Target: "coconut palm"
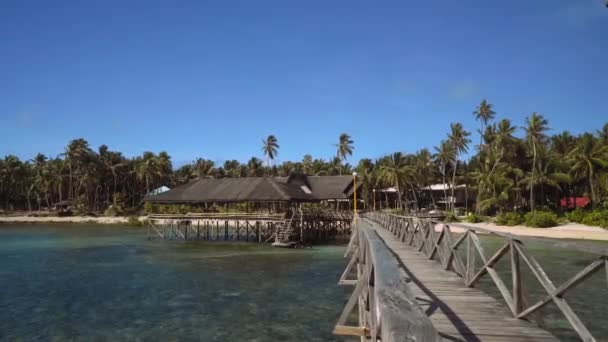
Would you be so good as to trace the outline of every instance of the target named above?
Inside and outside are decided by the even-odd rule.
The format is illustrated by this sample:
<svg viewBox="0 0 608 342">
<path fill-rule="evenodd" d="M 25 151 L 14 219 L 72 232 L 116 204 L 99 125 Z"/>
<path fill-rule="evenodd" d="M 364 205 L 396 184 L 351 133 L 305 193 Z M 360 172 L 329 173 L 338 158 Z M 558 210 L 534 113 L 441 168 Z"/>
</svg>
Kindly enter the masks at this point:
<svg viewBox="0 0 608 342">
<path fill-rule="evenodd" d="M 92 153 L 88 143 L 85 139 L 79 138 L 71 141 L 65 149 L 64 153 L 62 154 L 65 158 L 67 162 L 69 170 L 69 195 L 70 199 L 74 199 L 74 174 L 77 170 L 81 161 L 88 155 Z"/>
<path fill-rule="evenodd" d="M 136 172 L 138 180 L 142 181 L 145 185 L 146 193 L 149 193 L 151 190 L 151 185 L 152 183 L 159 173 L 159 162 L 156 155 L 149 151 L 144 152 L 142 157 L 138 159 L 137 167 Z"/>
<path fill-rule="evenodd" d="M 302 161 L 302 165 L 303 173 L 309 175 L 313 174 L 313 157 L 309 154 L 305 154 Z"/>
<path fill-rule="evenodd" d="M 598 137 L 600 140 L 602 144 L 608 144 L 608 123 L 607 123 L 603 125 L 602 129 L 597 131 Z"/>
<path fill-rule="evenodd" d="M 534 179 L 537 166 L 537 158 L 539 145 L 543 144 L 546 139 L 545 133 L 548 129 L 548 121 L 540 114 L 534 112 L 531 116 L 526 119 L 527 126 L 524 128 L 526 132 L 526 139 L 533 152 L 533 161 L 531 170 L 530 191 L 530 208 L 533 212 L 535 210 L 534 193 L 534 186 L 535 182 Z"/>
<path fill-rule="evenodd" d="M 273 135 L 269 135 L 266 139 L 262 141 L 263 145 L 262 150 L 267 159 L 267 167 L 270 167 L 270 163 L 278 154 L 278 150 L 280 147 L 277 138 Z"/>
<path fill-rule="evenodd" d="M 346 133 L 342 133 L 339 137 L 339 142 L 335 146 L 337 147 L 337 151 L 336 156 L 340 162 L 345 161 L 348 156 L 352 155 L 354 149 L 354 145 L 353 147 L 354 142 L 350 136 Z M 340 168 L 339 174 L 342 175 L 342 171 Z"/>
<path fill-rule="evenodd" d="M 405 156 L 399 151 L 381 159 L 378 166 L 379 170 L 379 178 L 380 182 L 388 186 L 393 186 L 397 189 L 398 202 L 399 208 L 403 209 L 401 191 L 401 186 L 408 176 L 410 169 L 406 163 Z"/>
<path fill-rule="evenodd" d="M 451 202 L 452 210 L 455 211 L 454 200 L 454 189 L 456 186 L 456 172 L 458 163 L 458 159 L 459 155 L 468 152 L 468 144 L 472 141 L 467 137 L 471 134 L 464 129 L 461 123 L 451 123 L 451 130 L 448 136 L 448 140 L 454 149 L 453 172 L 451 194 Z"/>
<path fill-rule="evenodd" d="M 594 183 L 600 171 L 608 169 L 608 145 L 602 144 L 594 138 L 591 134 L 587 133 L 582 135 L 574 148 L 568 155 L 568 161 L 570 161 L 572 173 L 576 175 L 585 175 L 589 183 L 589 190 L 594 208 L 596 207 L 599 199 L 596 193 L 596 187 Z"/>
<path fill-rule="evenodd" d="M 493 105 L 485 99 L 483 99 L 479 105 L 473 113 L 477 121 L 479 121 L 481 126 L 480 133 L 480 145 L 479 147 L 481 151 L 482 144 L 483 132 L 485 132 L 485 129 L 489 122 L 494 119 L 496 113 L 493 110 Z"/>
<path fill-rule="evenodd" d="M 192 170 L 197 179 L 208 178 L 213 178 L 215 173 L 215 163 L 211 160 L 201 158 L 197 158 L 192 164 Z"/>
<path fill-rule="evenodd" d="M 450 164 L 454 159 L 456 154 L 454 148 L 449 142 L 444 140 L 440 142 L 439 146 L 435 148 L 435 153 L 434 157 L 439 167 L 439 171 L 442 177 L 443 190 L 444 194 L 444 200 L 446 204 L 446 210 L 448 197 L 447 199 L 446 181 L 447 169 Z"/>
<path fill-rule="evenodd" d="M 263 165 L 263 161 L 255 157 L 253 157 L 247 162 L 248 175 L 252 177 L 258 177 L 263 175 L 264 171 Z"/>
<path fill-rule="evenodd" d="M 567 174 L 560 172 L 555 169 L 555 162 L 548 157 L 550 156 L 539 156 L 536 169 L 533 173 L 532 171 L 526 173 L 525 177 L 522 178 L 519 183 L 525 186 L 526 189 L 535 188 L 540 188 L 540 203 L 545 206 L 546 204 L 545 188 L 549 187 L 561 191 L 562 189 L 562 185 L 567 184 L 571 182 L 571 177 Z"/>
</svg>

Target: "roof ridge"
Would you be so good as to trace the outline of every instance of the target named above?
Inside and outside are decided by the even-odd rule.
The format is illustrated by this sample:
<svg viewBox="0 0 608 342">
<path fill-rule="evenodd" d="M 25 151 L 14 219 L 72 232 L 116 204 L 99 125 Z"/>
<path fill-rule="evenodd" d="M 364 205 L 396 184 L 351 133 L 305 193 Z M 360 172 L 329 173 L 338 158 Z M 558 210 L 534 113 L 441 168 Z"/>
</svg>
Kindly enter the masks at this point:
<svg viewBox="0 0 608 342">
<path fill-rule="evenodd" d="M 290 200 L 292 199 L 281 187 L 275 180 L 273 177 L 268 177 L 269 180 L 274 189 L 278 191 L 285 199 Z"/>
</svg>

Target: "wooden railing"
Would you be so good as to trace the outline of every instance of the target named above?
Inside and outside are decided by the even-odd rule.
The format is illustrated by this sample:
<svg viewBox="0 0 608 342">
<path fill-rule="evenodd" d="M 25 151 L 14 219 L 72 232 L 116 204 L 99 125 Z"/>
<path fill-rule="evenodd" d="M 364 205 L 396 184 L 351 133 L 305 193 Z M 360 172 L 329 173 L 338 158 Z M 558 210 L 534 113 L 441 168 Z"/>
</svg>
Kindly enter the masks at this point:
<svg viewBox="0 0 608 342">
<path fill-rule="evenodd" d="M 437 259 L 446 270 L 451 270 L 461 277 L 467 287 L 473 287 L 485 274 L 489 276 L 510 309 L 515 318 L 529 318 L 549 303 L 554 303 L 583 341 L 595 341 L 595 339 L 563 296 L 595 273 L 605 269 L 608 282 L 608 250 L 603 247 L 591 245 L 582 246 L 572 243 L 543 238 L 525 238 L 537 241 L 594 254 L 594 259 L 571 278 L 558 286 L 553 283 L 537 260 L 528 252 L 520 237 L 513 235 L 461 224 L 443 223 L 428 219 L 395 215 L 375 211 L 366 215 L 394 234 L 399 240 L 425 254 L 430 259 Z M 525 285 L 522 278 L 521 269 L 522 259 L 545 291 L 545 297 L 534 303 L 527 302 Z M 487 258 L 477 233 L 491 234 L 505 238 L 505 243 L 491 256 Z M 494 267 L 506 254 L 510 255 L 512 290 L 508 289 Z M 450 227 L 463 229 L 463 233 L 455 240 Z M 478 255 L 481 259 L 483 266 L 476 270 L 475 261 Z M 456 253 L 464 246 L 466 253 L 466 259 Z"/>
<path fill-rule="evenodd" d="M 362 341 L 436 341 L 440 340 L 439 336 L 428 317 L 422 311 L 407 284 L 410 280 L 399 266 L 397 261 L 383 242 L 364 220 L 357 219 L 345 256 L 352 256 L 339 282 L 342 285 L 355 285 L 355 288 L 344 309 L 334 329 L 334 334 L 338 335 L 359 336 Z M 356 306 L 358 310 L 358 317 L 355 325 L 346 325 Z M 351 273 L 356 273 L 353 279 Z"/>
</svg>

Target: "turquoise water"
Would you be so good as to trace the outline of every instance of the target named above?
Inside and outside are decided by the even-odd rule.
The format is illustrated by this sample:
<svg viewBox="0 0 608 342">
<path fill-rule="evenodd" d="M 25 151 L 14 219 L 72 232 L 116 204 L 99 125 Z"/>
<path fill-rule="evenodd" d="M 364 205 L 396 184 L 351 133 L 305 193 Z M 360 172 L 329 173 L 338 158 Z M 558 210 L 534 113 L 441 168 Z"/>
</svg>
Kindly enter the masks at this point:
<svg viewBox="0 0 608 342">
<path fill-rule="evenodd" d="M 301 250 L 276 249 L 265 245 L 235 243 L 146 241 L 144 229 L 93 225 L 68 226 L 36 225 L 0 226 L 0 340 L 58 340 L 113 340 L 280 341 L 320 341 L 337 340 L 330 332 L 353 288 L 336 286 L 337 281 L 346 263 L 342 256 L 345 247 L 325 246 Z"/>
<path fill-rule="evenodd" d="M 347 262 L 342 256 L 345 247 L 324 246 L 301 250 L 288 250 L 250 243 L 147 241 L 145 229 L 84 224 L 86 225 L 0 225 L 0 340 L 113 341 L 137 340 L 146 341 L 334 341 L 339 340 L 330 333 L 353 287 L 340 287 L 336 283 Z M 608 291 L 606 271 L 602 270 L 566 296 L 568 302 L 599 341 L 608 341 Z M 554 283 L 559 285 L 591 262 L 593 255 L 526 241 L 530 253 L 536 257 Z M 552 304 L 542 309 L 541 324 L 563 340 L 578 340 L 557 308 Z M 532 303 L 546 294 L 526 268 L 522 267 L 529 298 Z M 507 286 L 511 288 L 508 255 L 495 266 Z M 487 256 L 499 248 L 503 239 L 482 237 Z M 479 286 L 501 301 L 500 295 L 486 275 Z"/>
<path fill-rule="evenodd" d="M 571 308 L 598 341 L 608 341 L 608 271 L 601 269 L 592 276 L 567 293 L 564 297 Z M 599 256 L 535 241 L 523 239 L 527 252 L 536 259 L 557 288 L 587 266 Z M 540 325 L 564 341 L 576 341 L 580 340 L 564 316 L 555 304 L 552 303 L 541 309 L 540 313 L 531 317 Z M 520 260 L 522 276 L 524 280 L 525 294 L 528 298 L 528 303 L 532 304 L 544 298 L 547 293 L 534 276 L 523 260 Z M 507 253 L 495 267 L 495 268 L 510 292 L 512 288 L 510 261 L 510 257 Z M 503 238 L 497 237 L 482 236 L 481 240 L 488 258 L 506 242 Z M 505 302 L 490 277 L 486 274 L 479 285 L 481 289 L 487 292 L 501 302 Z M 606 246 L 606 242 L 572 241 L 568 243 L 574 243 L 584 246 L 588 244 L 594 244 Z M 477 261 L 477 269 L 482 266 L 478 256 Z M 463 260 L 467 257 L 462 254 Z"/>
</svg>

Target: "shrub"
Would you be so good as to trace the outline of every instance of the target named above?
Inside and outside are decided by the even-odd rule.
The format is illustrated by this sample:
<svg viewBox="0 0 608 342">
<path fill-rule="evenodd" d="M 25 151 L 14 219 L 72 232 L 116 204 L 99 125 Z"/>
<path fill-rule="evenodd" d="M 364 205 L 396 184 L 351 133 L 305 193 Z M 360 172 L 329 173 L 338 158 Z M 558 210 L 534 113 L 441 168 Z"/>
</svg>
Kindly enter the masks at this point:
<svg viewBox="0 0 608 342">
<path fill-rule="evenodd" d="M 465 219 L 466 222 L 471 223 L 478 223 L 483 221 L 483 219 L 478 215 L 474 213 L 470 213 Z"/>
<path fill-rule="evenodd" d="M 556 214 L 551 212 L 543 211 L 537 211 L 535 212 L 530 212 L 525 215 L 525 222 L 526 226 L 532 227 L 543 228 L 552 227 L 557 225 L 558 218 Z"/>
<path fill-rule="evenodd" d="M 123 210 L 120 206 L 114 205 L 110 205 L 104 212 L 104 216 L 118 216 L 123 214 Z"/>
<path fill-rule="evenodd" d="M 580 208 L 576 208 L 576 209 L 566 214 L 567 217 L 569 221 L 578 223 L 582 223 L 587 213 Z"/>
<path fill-rule="evenodd" d="M 496 224 L 498 225 L 509 226 L 513 226 L 522 224 L 524 222 L 524 218 L 522 214 L 515 212 L 509 212 L 507 213 L 503 213 L 499 214 L 496 218 Z"/>
<path fill-rule="evenodd" d="M 144 210 L 146 214 L 150 214 L 157 213 L 158 209 L 155 204 L 154 204 L 150 202 L 146 202 L 144 205 Z"/>
<path fill-rule="evenodd" d="M 446 222 L 459 222 L 459 220 L 456 215 L 452 212 L 451 211 L 446 213 L 446 216 L 444 220 Z"/>
<path fill-rule="evenodd" d="M 586 214 L 583 218 L 581 222 L 582 223 L 586 225 L 595 226 L 599 226 L 604 228 L 608 228 L 608 210 L 604 209 L 605 210 L 595 210 Z"/>
</svg>

